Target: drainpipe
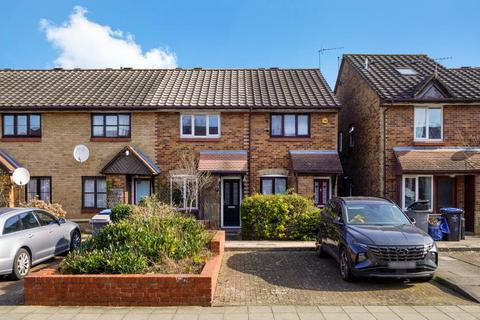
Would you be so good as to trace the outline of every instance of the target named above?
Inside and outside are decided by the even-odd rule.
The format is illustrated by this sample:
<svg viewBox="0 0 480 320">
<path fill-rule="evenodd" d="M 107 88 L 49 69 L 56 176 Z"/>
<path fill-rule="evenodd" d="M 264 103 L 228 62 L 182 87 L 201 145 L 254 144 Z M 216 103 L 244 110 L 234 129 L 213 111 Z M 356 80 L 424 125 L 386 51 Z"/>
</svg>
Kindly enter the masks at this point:
<svg viewBox="0 0 480 320">
<path fill-rule="evenodd" d="M 250 106 L 249 111 L 249 123 L 248 128 L 249 132 L 248 137 L 248 155 L 247 159 L 248 163 L 248 178 L 249 186 L 248 191 L 249 197 L 252 193 L 252 174 L 251 167 L 252 169 L 251 162 L 252 142 L 251 143 L 252 137 L 252 106 Z"/>
<path fill-rule="evenodd" d="M 385 107 L 383 110 L 383 197 L 386 197 L 386 187 L 387 177 L 386 158 L 386 113 L 389 109 L 389 107 Z M 392 98 L 389 105 L 393 105 L 393 99 Z"/>
</svg>

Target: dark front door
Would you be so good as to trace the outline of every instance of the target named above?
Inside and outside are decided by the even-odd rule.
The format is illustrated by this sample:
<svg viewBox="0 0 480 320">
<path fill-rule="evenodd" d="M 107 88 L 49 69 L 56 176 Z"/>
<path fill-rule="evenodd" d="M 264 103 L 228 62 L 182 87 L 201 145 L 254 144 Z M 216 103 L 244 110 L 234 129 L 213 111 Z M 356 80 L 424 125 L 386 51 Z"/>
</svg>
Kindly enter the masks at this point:
<svg viewBox="0 0 480 320">
<path fill-rule="evenodd" d="M 240 201 L 241 203 L 240 194 L 240 185 L 241 187 L 240 179 L 224 179 L 223 182 L 223 227 L 240 227 Z"/>
<path fill-rule="evenodd" d="M 439 176 L 437 179 L 437 208 L 450 207 L 455 207 L 455 178 Z"/>
<path fill-rule="evenodd" d="M 465 220 L 465 230 L 470 232 L 474 232 L 474 217 L 475 211 L 474 213 L 475 207 L 475 176 L 471 175 L 467 175 L 469 176 L 465 176 L 464 200 Z"/>
</svg>

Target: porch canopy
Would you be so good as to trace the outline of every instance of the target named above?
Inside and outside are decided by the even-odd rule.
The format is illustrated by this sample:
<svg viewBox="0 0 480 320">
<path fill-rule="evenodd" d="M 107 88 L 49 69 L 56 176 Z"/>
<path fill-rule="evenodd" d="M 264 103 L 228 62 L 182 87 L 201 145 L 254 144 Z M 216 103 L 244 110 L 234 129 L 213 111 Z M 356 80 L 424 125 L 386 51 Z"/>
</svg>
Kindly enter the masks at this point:
<svg viewBox="0 0 480 320">
<path fill-rule="evenodd" d="M 5 172 L 11 175 L 17 168 L 21 167 L 21 165 L 12 158 L 7 152 L 2 149 L 0 149 L 0 169 L 1 169 Z"/>
<path fill-rule="evenodd" d="M 397 170 L 401 173 L 442 173 L 446 174 L 455 173 L 467 173 L 480 172 L 480 149 L 476 148 L 394 148 L 394 152 L 397 160 L 398 165 Z"/>
<path fill-rule="evenodd" d="M 293 171 L 298 174 L 339 174 L 343 173 L 341 163 L 338 154 L 335 150 L 291 150 L 289 151 L 291 158 Z"/>
<path fill-rule="evenodd" d="M 108 163 L 101 171 L 102 174 L 119 175 L 139 175 L 156 176 L 161 172 L 157 165 L 152 161 L 148 157 L 148 156 L 139 149 L 131 146 L 126 146 L 118 153 Z"/>
<path fill-rule="evenodd" d="M 248 171 L 247 151 L 243 150 L 201 150 L 200 153 L 200 157 L 198 167 L 199 171 L 209 171 L 212 173 L 244 173 Z"/>
</svg>

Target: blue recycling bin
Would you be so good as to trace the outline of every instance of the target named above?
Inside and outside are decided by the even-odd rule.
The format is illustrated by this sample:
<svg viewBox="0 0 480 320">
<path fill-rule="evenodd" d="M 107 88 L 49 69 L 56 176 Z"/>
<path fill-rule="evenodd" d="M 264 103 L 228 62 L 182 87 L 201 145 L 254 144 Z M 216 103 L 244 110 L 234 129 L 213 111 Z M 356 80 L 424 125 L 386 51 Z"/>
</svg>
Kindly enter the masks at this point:
<svg viewBox="0 0 480 320">
<path fill-rule="evenodd" d="M 462 216 L 464 212 L 461 208 L 454 208 L 448 207 L 446 208 L 440 208 L 439 210 L 442 215 L 447 221 L 449 227 L 450 233 L 447 234 L 447 241 L 460 241 L 462 233 Z"/>
</svg>

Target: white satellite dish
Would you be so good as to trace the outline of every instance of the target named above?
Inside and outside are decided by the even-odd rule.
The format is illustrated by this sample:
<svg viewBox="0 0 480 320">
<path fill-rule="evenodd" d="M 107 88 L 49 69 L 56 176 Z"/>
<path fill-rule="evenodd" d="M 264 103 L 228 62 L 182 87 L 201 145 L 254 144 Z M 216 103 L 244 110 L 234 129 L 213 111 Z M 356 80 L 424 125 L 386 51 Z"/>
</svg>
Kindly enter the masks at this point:
<svg viewBox="0 0 480 320">
<path fill-rule="evenodd" d="M 29 182 L 30 178 L 30 174 L 28 170 L 25 168 L 22 167 L 15 169 L 12 175 L 13 180 L 15 184 L 21 186 L 25 185 Z"/>
<path fill-rule="evenodd" d="M 75 147 L 73 153 L 75 160 L 81 163 L 85 162 L 89 157 L 89 149 L 84 145 L 80 144 Z"/>
</svg>

